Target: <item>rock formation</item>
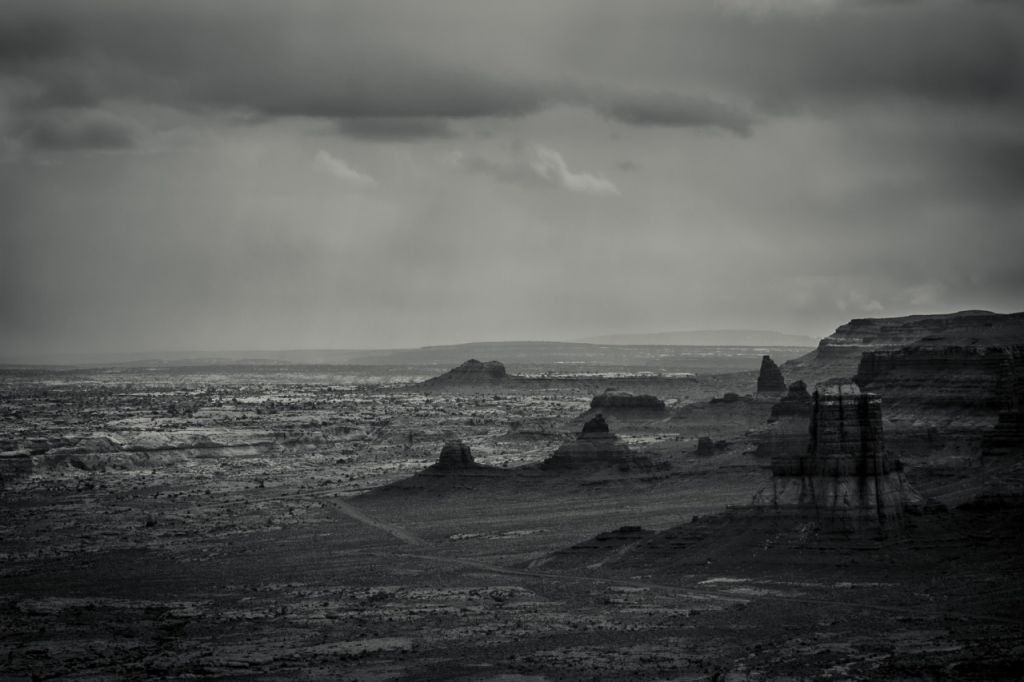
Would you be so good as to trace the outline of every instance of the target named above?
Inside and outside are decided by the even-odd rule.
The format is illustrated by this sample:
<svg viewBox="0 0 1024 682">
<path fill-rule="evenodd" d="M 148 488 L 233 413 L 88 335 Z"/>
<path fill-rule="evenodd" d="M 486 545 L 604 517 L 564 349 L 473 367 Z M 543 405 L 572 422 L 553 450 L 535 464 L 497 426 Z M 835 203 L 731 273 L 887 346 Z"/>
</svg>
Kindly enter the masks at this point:
<svg viewBox="0 0 1024 682">
<path fill-rule="evenodd" d="M 495 361 L 481 362 L 475 359 L 471 359 L 437 377 L 429 379 L 422 384 L 426 386 L 461 385 L 485 385 L 502 383 L 509 378 L 505 367 L 501 362 Z"/>
<path fill-rule="evenodd" d="M 1024 327 L 1019 335 L 1011 339 L 988 338 L 984 335 L 973 335 L 967 338 L 955 336 L 931 336 L 896 350 L 865 352 L 861 358 L 855 380 L 861 388 L 882 394 L 888 404 L 898 405 L 907 402 L 927 408 L 957 408 L 992 412 L 1007 408 L 1014 390 L 1016 367 L 1024 363 Z"/>
<path fill-rule="evenodd" d="M 803 381 L 797 380 L 790 385 L 787 393 L 772 407 L 768 422 L 768 427 L 759 435 L 755 454 L 759 457 L 773 457 L 787 453 L 801 453 L 806 451 L 809 443 L 809 423 L 812 411 L 812 399 Z"/>
<path fill-rule="evenodd" d="M 439 456 L 438 461 L 431 467 L 436 470 L 451 471 L 464 470 L 474 468 L 478 466 L 475 462 L 471 454 L 470 447 L 459 440 L 453 440 L 445 443 Z"/>
<path fill-rule="evenodd" d="M 601 466 L 617 466 L 621 469 L 627 470 L 634 467 L 649 468 L 653 465 L 647 458 L 634 455 L 628 446 L 612 433 L 602 414 L 598 414 L 584 424 L 576 439 L 560 446 L 557 451 L 539 465 L 541 469 L 571 469 Z"/>
<path fill-rule="evenodd" d="M 798 380 L 789 385 L 787 393 L 773 406 L 769 422 L 776 422 L 787 417 L 810 417 L 812 405 L 812 398 L 807 389 L 805 382 Z"/>
<path fill-rule="evenodd" d="M 810 381 L 820 381 L 833 377 L 848 377 L 857 372 L 862 352 L 894 351 L 927 339 L 942 340 L 941 346 L 978 345 L 971 341 L 985 339 L 984 346 L 1006 346 L 1020 343 L 1024 327 L 1024 313 L 1000 314 L 976 310 L 940 315 L 918 315 L 895 318 L 871 318 L 855 319 L 840 327 L 831 335 L 821 340 L 817 349 L 806 355 L 783 364 L 783 368 L 788 375 Z M 888 405 L 890 397 L 884 396 Z"/>
<path fill-rule="evenodd" d="M 886 456 L 883 442 L 881 402 L 878 396 L 863 392 L 853 383 L 831 382 L 819 386 L 813 397 L 807 450 L 779 453 L 771 459 L 773 479 L 770 492 L 763 491 L 756 501 L 780 512 L 815 521 L 821 530 L 828 532 L 886 531 L 900 527 L 905 506 L 920 500 L 900 474 L 899 467 Z"/>
<path fill-rule="evenodd" d="M 592 399 L 590 406 L 591 410 L 613 413 L 648 412 L 665 412 L 666 408 L 664 401 L 652 395 L 638 395 L 625 391 L 615 390 L 609 388 Z"/>
<path fill-rule="evenodd" d="M 762 356 L 762 362 L 759 375 L 757 381 L 757 394 L 778 394 L 786 392 L 785 380 L 781 371 L 769 355 Z"/>
<path fill-rule="evenodd" d="M 606 437 L 601 434 L 607 434 L 608 437 L 613 437 L 611 433 L 608 425 L 602 414 L 598 414 L 583 424 L 579 438 L 585 438 Z"/>
</svg>

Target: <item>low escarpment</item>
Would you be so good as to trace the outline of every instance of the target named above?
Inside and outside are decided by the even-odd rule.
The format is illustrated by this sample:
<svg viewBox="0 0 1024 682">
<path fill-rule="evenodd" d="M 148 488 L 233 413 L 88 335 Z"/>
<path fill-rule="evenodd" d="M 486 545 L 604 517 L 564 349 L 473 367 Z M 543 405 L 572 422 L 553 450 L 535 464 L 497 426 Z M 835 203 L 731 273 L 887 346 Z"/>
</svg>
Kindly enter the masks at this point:
<svg viewBox="0 0 1024 682">
<path fill-rule="evenodd" d="M 603 392 L 594 396 L 587 411 L 578 417 L 576 421 L 586 421 L 598 416 L 613 422 L 627 422 L 631 423 L 655 420 L 667 417 L 668 413 L 665 402 L 653 395 L 645 394 L 636 394 L 626 391 L 609 388 Z"/>
<path fill-rule="evenodd" d="M 595 411 L 606 412 L 650 412 L 663 413 L 666 409 L 665 402 L 653 395 L 638 395 L 625 391 L 610 389 L 606 389 L 604 393 L 597 395 L 591 400 L 590 409 Z"/>
</svg>

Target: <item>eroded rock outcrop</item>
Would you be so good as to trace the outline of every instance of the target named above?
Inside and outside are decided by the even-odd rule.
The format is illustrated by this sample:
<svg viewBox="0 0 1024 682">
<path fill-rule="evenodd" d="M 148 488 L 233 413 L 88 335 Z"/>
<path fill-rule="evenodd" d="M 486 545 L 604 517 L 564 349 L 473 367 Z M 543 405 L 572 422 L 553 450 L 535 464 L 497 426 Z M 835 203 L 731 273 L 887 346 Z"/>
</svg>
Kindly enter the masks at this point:
<svg viewBox="0 0 1024 682">
<path fill-rule="evenodd" d="M 772 408 L 769 422 L 776 422 L 787 417 L 809 417 L 812 410 L 812 398 L 804 381 L 798 380 L 789 385 L 787 392 Z"/>
<path fill-rule="evenodd" d="M 437 462 L 431 468 L 441 471 L 455 471 L 471 469 L 478 467 L 471 453 L 470 447 L 460 440 L 453 440 L 445 443 L 442 449 Z"/>
<path fill-rule="evenodd" d="M 820 385 L 813 395 L 807 450 L 778 453 L 772 459 L 772 483 L 770 489 L 761 492 L 755 502 L 780 512 L 814 521 L 822 531 L 829 532 L 885 531 L 899 529 L 905 507 L 921 500 L 902 477 L 899 466 L 888 457 L 884 448 L 880 397 L 862 392 L 854 383 L 836 381 Z"/>
<path fill-rule="evenodd" d="M 639 395 L 628 392 L 609 388 L 592 399 L 590 406 L 591 410 L 600 411 L 606 413 L 623 413 L 627 414 L 637 412 L 662 413 L 666 411 L 665 402 L 653 395 Z"/>
<path fill-rule="evenodd" d="M 509 378 L 505 367 L 501 362 L 495 361 L 481 362 L 475 359 L 471 359 L 439 376 L 429 379 L 422 384 L 426 386 L 463 385 L 473 386 L 477 385 L 500 384 Z"/>
<path fill-rule="evenodd" d="M 757 394 L 778 394 L 785 393 L 787 389 L 784 377 L 780 369 L 768 354 L 762 357 L 762 362 L 757 382 Z"/>
<path fill-rule="evenodd" d="M 617 466 L 625 471 L 634 468 L 649 468 L 653 466 L 648 458 L 636 455 L 611 431 L 603 415 L 598 414 L 584 424 L 576 439 L 560 446 L 555 453 L 538 465 L 544 470 L 586 468 L 610 466 Z"/>
<path fill-rule="evenodd" d="M 614 436 L 610 433 L 610 428 L 602 414 L 598 414 L 586 422 L 583 426 L 580 433 L 579 438 L 593 438 L 597 437 L 601 438 L 608 437 L 610 438 Z"/>
</svg>

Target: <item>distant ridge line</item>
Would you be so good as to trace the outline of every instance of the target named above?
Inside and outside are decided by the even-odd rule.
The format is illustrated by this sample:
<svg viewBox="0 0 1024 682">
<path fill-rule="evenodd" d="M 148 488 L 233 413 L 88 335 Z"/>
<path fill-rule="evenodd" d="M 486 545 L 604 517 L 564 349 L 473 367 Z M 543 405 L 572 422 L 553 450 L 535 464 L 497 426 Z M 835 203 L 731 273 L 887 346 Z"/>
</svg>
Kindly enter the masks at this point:
<svg viewBox="0 0 1024 682">
<path fill-rule="evenodd" d="M 768 330 L 698 330 L 696 331 L 672 331 L 668 332 L 612 334 L 584 338 L 577 340 L 582 343 L 617 345 L 670 345 L 693 346 L 759 346 L 813 347 L 817 345 L 819 339 L 808 336 L 791 334 Z"/>
</svg>

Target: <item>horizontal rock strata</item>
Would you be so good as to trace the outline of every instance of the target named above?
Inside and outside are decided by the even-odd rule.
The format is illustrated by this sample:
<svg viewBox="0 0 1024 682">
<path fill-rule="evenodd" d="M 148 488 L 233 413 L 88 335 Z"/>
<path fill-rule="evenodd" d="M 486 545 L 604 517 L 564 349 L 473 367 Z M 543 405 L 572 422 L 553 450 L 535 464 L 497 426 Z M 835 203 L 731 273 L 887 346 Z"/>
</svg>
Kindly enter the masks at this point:
<svg viewBox="0 0 1024 682">
<path fill-rule="evenodd" d="M 813 396 L 807 451 L 779 453 L 772 460 L 773 477 L 769 499 L 761 499 L 776 510 L 813 520 L 822 530 L 844 532 L 897 529 L 900 525 L 904 508 L 909 503 L 918 501 L 916 496 L 900 475 L 898 468 L 886 455 L 883 442 L 881 402 L 878 396 L 862 392 L 853 383 L 831 383 L 820 386 Z"/>
</svg>

